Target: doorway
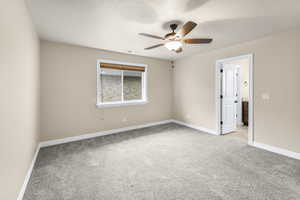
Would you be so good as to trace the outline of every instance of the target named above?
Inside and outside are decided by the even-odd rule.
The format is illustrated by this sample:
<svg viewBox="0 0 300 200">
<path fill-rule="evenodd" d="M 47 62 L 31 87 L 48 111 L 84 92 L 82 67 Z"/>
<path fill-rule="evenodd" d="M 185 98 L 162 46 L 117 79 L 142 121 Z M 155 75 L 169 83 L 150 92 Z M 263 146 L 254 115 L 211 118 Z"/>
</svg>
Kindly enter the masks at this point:
<svg viewBox="0 0 300 200">
<path fill-rule="evenodd" d="M 253 125 L 253 54 L 248 54 L 250 55 L 245 55 L 218 60 L 216 63 L 216 99 L 217 121 L 217 131 L 219 135 L 228 135 L 241 138 L 246 141 L 250 144 L 252 144 L 254 140 Z"/>
</svg>

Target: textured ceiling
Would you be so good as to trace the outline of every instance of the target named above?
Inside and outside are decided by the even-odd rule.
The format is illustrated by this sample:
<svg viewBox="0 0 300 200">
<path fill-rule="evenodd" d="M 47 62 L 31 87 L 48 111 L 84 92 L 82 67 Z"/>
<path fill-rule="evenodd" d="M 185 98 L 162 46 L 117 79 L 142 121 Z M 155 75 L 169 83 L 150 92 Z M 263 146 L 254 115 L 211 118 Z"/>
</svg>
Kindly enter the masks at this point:
<svg viewBox="0 0 300 200">
<path fill-rule="evenodd" d="M 269 34 L 300 26 L 300 0 L 28 0 L 29 7 L 40 38 L 48 40 L 61 42 L 126 53 L 131 50 L 133 54 L 173 60 L 185 56 L 238 43 L 244 41 L 252 40 Z M 167 24 L 174 19 L 183 22 L 191 20 L 199 24 L 187 37 L 210 37 L 214 39 L 213 43 L 200 45 L 183 45 L 184 50 L 183 53 L 178 54 L 169 51 L 164 47 L 146 51 L 143 48 L 160 43 L 160 40 L 142 37 L 137 34 L 141 32 L 150 33 L 162 36 L 166 34 L 169 30 Z"/>
</svg>

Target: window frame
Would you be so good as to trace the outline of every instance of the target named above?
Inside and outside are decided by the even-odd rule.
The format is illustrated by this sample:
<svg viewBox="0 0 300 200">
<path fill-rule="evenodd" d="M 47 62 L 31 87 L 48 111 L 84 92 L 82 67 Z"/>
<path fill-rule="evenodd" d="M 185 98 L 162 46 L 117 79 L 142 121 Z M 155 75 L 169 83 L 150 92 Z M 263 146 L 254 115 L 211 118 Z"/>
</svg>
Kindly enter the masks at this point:
<svg viewBox="0 0 300 200">
<path fill-rule="evenodd" d="M 125 106 L 136 105 L 140 105 L 148 103 L 147 92 L 147 67 L 149 67 L 145 64 L 141 64 L 133 63 L 123 62 L 108 60 L 97 60 L 97 84 L 96 88 L 97 92 L 96 94 L 97 96 L 96 105 L 98 108 L 113 107 Z M 123 81 L 124 77 L 123 75 L 124 70 L 121 70 L 121 74 L 122 94 L 122 99 L 121 101 L 109 102 L 101 102 L 101 76 L 100 77 L 101 71 L 101 63 L 106 63 L 124 65 L 142 67 L 146 68 L 144 72 L 142 72 L 142 99 L 138 100 L 130 100 L 124 101 L 123 86 Z"/>
</svg>

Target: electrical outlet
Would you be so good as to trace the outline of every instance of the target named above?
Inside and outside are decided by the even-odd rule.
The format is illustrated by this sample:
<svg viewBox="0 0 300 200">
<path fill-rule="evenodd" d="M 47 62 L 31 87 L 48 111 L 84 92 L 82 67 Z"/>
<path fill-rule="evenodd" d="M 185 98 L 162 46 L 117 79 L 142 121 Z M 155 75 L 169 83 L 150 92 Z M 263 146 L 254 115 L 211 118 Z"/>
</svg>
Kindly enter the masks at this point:
<svg viewBox="0 0 300 200">
<path fill-rule="evenodd" d="M 127 118 L 125 117 L 123 117 L 122 122 L 127 122 Z"/>
</svg>

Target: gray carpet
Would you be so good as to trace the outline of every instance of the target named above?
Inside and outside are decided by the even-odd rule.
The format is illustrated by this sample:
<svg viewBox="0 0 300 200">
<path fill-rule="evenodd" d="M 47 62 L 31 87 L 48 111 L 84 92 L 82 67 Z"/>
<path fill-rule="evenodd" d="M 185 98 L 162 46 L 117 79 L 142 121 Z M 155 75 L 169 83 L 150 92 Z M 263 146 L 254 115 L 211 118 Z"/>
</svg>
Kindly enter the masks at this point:
<svg viewBox="0 0 300 200">
<path fill-rule="evenodd" d="M 41 149 L 31 178 L 25 194 L 24 200 L 176 200 L 245 200 L 249 199 L 256 200 L 300 200 L 300 161 L 292 159 L 248 146 L 244 141 L 233 137 L 215 136 L 207 134 L 188 128 L 174 124 L 167 124 L 159 126 L 137 130 L 76 142 Z"/>
</svg>

